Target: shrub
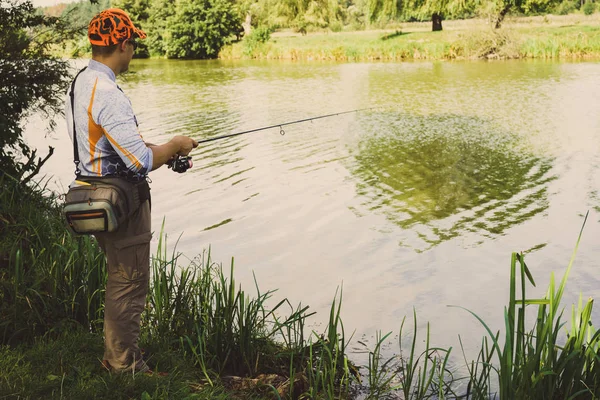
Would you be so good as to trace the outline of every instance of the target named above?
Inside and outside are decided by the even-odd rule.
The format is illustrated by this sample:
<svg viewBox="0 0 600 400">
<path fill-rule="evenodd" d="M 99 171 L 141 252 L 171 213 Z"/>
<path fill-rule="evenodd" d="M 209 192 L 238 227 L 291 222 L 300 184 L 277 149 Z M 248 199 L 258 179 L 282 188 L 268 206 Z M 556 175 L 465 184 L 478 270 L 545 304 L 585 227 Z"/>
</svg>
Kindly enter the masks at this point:
<svg viewBox="0 0 600 400">
<path fill-rule="evenodd" d="M 0 0 L 0 89 L 0 103 L 2 107 L 2 118 L 0 118 L 0 173 L 5 172 L 26 182 L 32 178 L 47 159 L 38 157 L 35 150 L 27 145 L 22 136 L 24 122 L 34 109 L 49 121 L 49 128 L 53 128 L 52 116 L 62 111 L 64 94 L 68 85 L 69 66 L 67 61 L 50 55 L 50 44 L 71 34 L 57 18 L 39 15 L 30 1 L 14 2 L 7 0 Z"/>
<path fill-rule="evenodd" d="M 333 21 L 329 26 L 330 30 L 333 32 L 341 32 L 343 29 L 343 24 L 339 21 Z"/>
<path fill-rule="evenodd" d="M 555 14 L 560 15 L 566 15 L 573 12 L 577 9 L 577 2 L 568 0 L 565 0 L 556 6 L 555 10 Z"/>
<path fill-rule="evenodd" d="M 263 44 L 269 41 L 271 32 L 269 28 L 264 26 L 253 29 L 249 35 L 244 37 L 243 41 L 244 51 L 243 51 L 246 56 L 251 56 L 254 51 Z"/>
<path fill-rule="evenodd" d="M 254 29 L 253 29 L 248 37 L 249 40 L 253 40 L 257 42 L 258 43 L 265 43 L 269 41 L 270 39 L 271 32 L 269 28 L 265 26 L 261 26 Z"/>
<path fill-rule="evenodd" d="M 585 15 L 590 15 L 594 13 L 595 11 L 595 4 L 591 2 L 587 2 L 583 5 L 582 10 Z"/>
<path fill-rule="evenodd" d="M 503 59 L 511 59 L 520 57 L 519 43 L 518 39 L 511 31 L 505 30 L 481 30 L 483 31 L 472 32 L 467 35 L 461 35 L 459 39 L 452 45 L 453 49 L 453 53 L 460 57 L 472 59 L 488 59 L 492 58 Z"/>
<path fill-rule="evenodd" d="M 223 46 L 232 42 L 235 37 L 242 29 L 240 16 L 234 3 L 228 0 L 206 0 L 198 1 L 182 0 L 178 5 L 175 14 L 167 19 L 167 27 L 164 36 L 164 45 L 167 58 L 190 58 L 197 59 L 216 58 L 220 50 Z"/>
</svg>

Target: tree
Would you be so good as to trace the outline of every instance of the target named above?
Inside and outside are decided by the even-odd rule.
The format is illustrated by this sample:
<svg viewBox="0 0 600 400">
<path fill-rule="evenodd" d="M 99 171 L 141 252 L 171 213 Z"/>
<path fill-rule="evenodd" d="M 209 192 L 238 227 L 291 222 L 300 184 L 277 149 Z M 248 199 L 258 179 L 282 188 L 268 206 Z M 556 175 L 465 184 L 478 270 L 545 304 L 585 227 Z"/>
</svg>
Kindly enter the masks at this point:
<svg viewBox="0 0 600 400">
<path fill-rule="evenodd" d="M 164 36 L 168 28 L 168 21 L 175 13 L 175 0 L 150 0 L 149 21 L 148 29 L 146 32 L 148 36 L 145 41 L 150 54 L 164 56 L 166 53 L 166 44 L 164 38 Z"/>
<path fill-rule="evenodd" d="M 74 29 L 80 29 L 82 33 L 87 31 L 88 24 L 93 17 L 101 11 L 107 8 L 110 8 L 110 0 L 98 0 L 92 3 L 88 0 L 84 0 L 68 4 L 60 15 L 60 17 Z"/>
<path fill-rule="evenodd" d="M 102 10 L 110 7 L 110 0 L 83 0 L 67 4 L 63 4 L 62 12 L 58 15 L 63 22 L 73 31 L 79 34 L 71 40 L 65 40 L 65 38 L 61 38 L 61 42 L 69 51 L 71 57 L 78 57 L 82 54 L 89 54 L 91 51 L 91 46 L 87 38 L 87 29 L 91 19 Z M 42 8 L 44 15 L 55 15 L 56 11 L 53 7 Z"/>
<path fill-rule="evenodd" d="M 37 150 L 29 148 L 22 136 L 25 121 L 32 111 L 41 112 L 49 122 L 49 128 L 54 129 L 53 115 L 62 111 L 63 100 L 68 84 L 69 71 L 67 61 L 49 55 L 49 45 L 58 42 L 56 34 L 64 37 L 70 33 L 58 18 L 45 16 L 37 13 L 30 0 L 19 2 L 15 0 L 0 0 L 0 76 L 0 104 L 2 108 L 0 115 L 0 174 L 9 174 L 25 183 L 31 179 L 53 152 L 53 148 L 49 147 L 49 153 L 45 158 L 37 157 Z"/>
<path fill-rule="evenodd" d="M 520 12 L 526 14 L 547 12 L 552 9 L 562 1 L 558 0 L 489 0 L 492 8 L 495 12 L 493 23 L 496 29 L 500 28 L 507 14 L 512 11 Z"/>
<path fill-rule="evenodd" d="M 135 25 L 142 30 L 146 31 L 147 35 L 151 36 L 150 21 L 150 11 L 151 9 L 150 0 L 112 0 L 112 6 L 114 7 L 123 9 L 127 12 Z M 148 45 L 146 40 L 140 40 L 138 43 L 138 48 L 135 53 L 135 58 L 146 58 L 150 55 Z"/>
<path fill-rule="evenodd" d="M 178 0 L 175 5 L 174 14 L 166 18 L 166 25 L 162 35 L 165 54 L 170 58 L 216 58 L 221 48 L 226 44 L 230 43 L 242 29 L 240 16 L 233 2 L 229 0 Z"/>
<path fill-rule="evenodd" d="M 407 0 L 404 6 L 405 12 L 405 18 L 410 19 L 414 18 L 420 20 L 430 18 L 432 22 L 432 31 L 442 31 L 442 20 L 447 17 L 455 17 L 467 14 L 474 10 L 480 0 Z"/>
</svg>

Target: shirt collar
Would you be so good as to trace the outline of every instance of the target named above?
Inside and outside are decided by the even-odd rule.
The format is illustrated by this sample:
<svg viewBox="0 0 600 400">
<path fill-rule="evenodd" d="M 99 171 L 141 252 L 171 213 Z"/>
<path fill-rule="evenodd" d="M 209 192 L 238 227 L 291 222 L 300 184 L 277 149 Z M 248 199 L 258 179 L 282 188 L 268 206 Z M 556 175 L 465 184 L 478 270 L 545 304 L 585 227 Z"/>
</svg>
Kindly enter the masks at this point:
<svg viewBox="0 0 600 400">
<path fill-rule="evenodd" d="M 116 77 L 113 70 L 104 64 L 94 60 L 92 58 L 89 62 L 88 67 L 89 68 L 93 70 L 105 73 L 112 81 L 116 81 Z"/>
</svg>

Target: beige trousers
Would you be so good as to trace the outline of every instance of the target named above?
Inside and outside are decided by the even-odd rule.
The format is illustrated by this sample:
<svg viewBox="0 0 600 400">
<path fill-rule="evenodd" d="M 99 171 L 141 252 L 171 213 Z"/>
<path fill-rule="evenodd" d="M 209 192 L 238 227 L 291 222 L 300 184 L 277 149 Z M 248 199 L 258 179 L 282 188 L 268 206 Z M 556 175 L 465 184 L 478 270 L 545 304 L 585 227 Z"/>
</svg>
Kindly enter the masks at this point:
<svg viewBox="0 0 600 400">
<path fill-rule="evenodd" d="M 122 372 L 127 371 L 144 372 L 149 369 L 143 359 L 138 345 L 141 315 L 145 307 L 149 281 L 150 269 L 150 256 L 151 222 L 149 201 L 145 201 L 133 215 L 114 232 L 97 234 L 96 238 L 105 254 L 107 259 L 108 275 L 105 297 L 104 324 L 105 346 L 104 358 L 115 371 Z"/>
</svg>

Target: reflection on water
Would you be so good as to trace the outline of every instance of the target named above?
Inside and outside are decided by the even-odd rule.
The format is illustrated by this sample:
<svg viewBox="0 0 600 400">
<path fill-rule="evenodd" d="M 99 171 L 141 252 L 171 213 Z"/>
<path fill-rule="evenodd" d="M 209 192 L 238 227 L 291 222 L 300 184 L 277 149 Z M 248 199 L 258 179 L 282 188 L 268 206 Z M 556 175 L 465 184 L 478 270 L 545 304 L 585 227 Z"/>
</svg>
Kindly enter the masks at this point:
<svg viewBox="0 0 600 400">
<path fill-rule="evenodd" d="M 134 72 L 126 76 L 127 86 L 131 85 L 139 96 L 144 96 L 144 106 L 138 109 L 138 119 L 144 123 L 143 131 L 149 135 L 171 136 L 176 135 L 193 135 L 200 139 L 214 136 L 220 132 L 233 129 L 239 122 L 242 116 L 236 108 L 235 102 L 231 102 L 230 83 L 243 78 L 234 68 L 220 68 L 215 63 L 199 63 L 190 61 L 172 62 L 165 60 L 151 60 L 137 63 Z"/>
<path fill-rule="evenodd" d="M 551 172 L 553 160 L 533 155 L 521 144 L 518 136 L 505 131 L 493 123 L 478 118 L 452 114 L 423 116 L 385 113 L 374 117 L 362 124 L 365 134 L 355 154 L 356 162 L 354 173 L 360 178 L 358 193 L 366 198 L 365 205 L 371 210 L 382 212 L 392 221 L 404 229 L 414 231 L 420 240 L 400 244 L 423 250 L 468 232 L 473 232 L 486 237 L 500 235 L 510 227 L 523 222 L 546 210 L 549 205 L 547 183 L 556 178 Z"/>
</svg>

